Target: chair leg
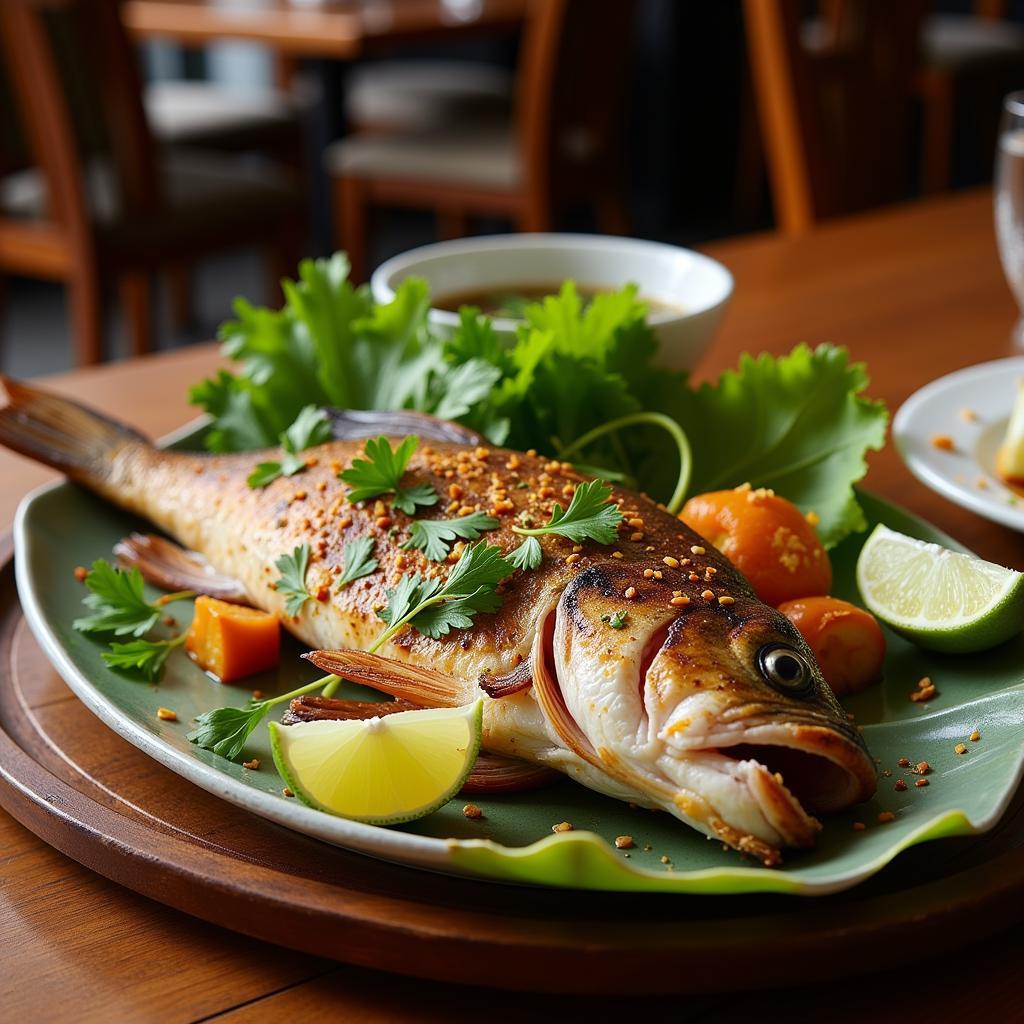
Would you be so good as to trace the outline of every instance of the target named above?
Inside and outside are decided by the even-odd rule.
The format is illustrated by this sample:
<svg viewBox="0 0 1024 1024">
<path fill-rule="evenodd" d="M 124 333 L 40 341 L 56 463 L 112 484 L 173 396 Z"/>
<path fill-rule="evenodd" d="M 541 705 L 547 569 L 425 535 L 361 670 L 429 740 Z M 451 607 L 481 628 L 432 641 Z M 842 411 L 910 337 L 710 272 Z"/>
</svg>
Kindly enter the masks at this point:
<svg viewBox="0 0 1024 1024">
<path fill-rule="evenodd" d="M 950 186 L 951 168 L 954 94 L 951 78 L 946 75 L 929 75 L 922 84 L 923 119 L 922 142 L 921 186 L 924 195 L 934 194 L 947 190 Z"/>
<path fill-rule="evenodd" d="M 367 278 L 368 248 L 367 230 L 368 226 L 368 198 L 365 184 L 360 178 L 340 176 L 333 179 L 334 244 L 337 248 L 346 251 L 351 266 L 350 279 L 355 284 L 363 283 Z"/>
<path fill-rule="evenodd" d="M 136 356 L 152 352 L 153 333 L 152 326 L 152 281 L 148 272 L 140 270 L 122 271 L 118 278 L 118 286 L 121 304 L 129 340 L 131 354 Z"/>
<path fill-rule="evenodd" d="M 175 263 L 165 269 L 164 276 L 168 294 L 170 314 L 172 325 L 177 332 L 182 333 L 194 326 L 194 311 L 192 303 L 192 294 L 190 269 L 187 265 Z"/>
<path fill-rule="evenodd" d="M 469 233 L 469 219 L 464 210 L 460 208 L 444 207 L 437 210 L 437 221 L 439 238 L 443 240 L 456 239 L 466 237 Z"/>
<path fill-rule="evenodd" d="M 619 194 L 609 192 L 598 197 L 595 204 L 596 219 L 598 228 L 605 234 L 627 236 L 631 230 L 630 221 L 624 202 Z"/>
<path fill-rule="evenodd" d="M 75 365 L 79 367 L 97 364 L 103 360 L 103 306 L 101 289 L 98 277 L 89 271 L 80 271 L 68 284 L 68 298 L 72 331 L 72 345 Z"/>
<path fill-rule="evenodd" d="M 284 301 L 284 295 L 281 283 L 284 278 L 295 280 L 298 275 L 298 265 L 302 256 L 302 228 L 297 218 L 289 218 L 280 224 L 276 231 L 275 242 L 267 251 L 268 265 L 270 277 L 269 284 L 270 297 L 268 301 L 275 303 Z"/>
</svg>

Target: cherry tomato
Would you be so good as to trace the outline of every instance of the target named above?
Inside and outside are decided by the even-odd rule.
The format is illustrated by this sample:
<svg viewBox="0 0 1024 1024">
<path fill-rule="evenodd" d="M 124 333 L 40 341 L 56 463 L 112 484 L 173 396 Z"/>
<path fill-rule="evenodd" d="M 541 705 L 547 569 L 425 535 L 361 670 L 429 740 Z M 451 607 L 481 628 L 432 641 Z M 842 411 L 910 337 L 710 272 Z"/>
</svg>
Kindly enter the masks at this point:
<svg viewBox="0 0 1024 1024">
<path fill-rule="evenodd" d="M 813 527 L 794 504 L 766 489 L 755 489 L 745 486 L 734 490 L 713 492 L 695 496 L 688 501 L 678 517 L 722 552 L 748 580 L 759 598 L 773 607 L 795 598 L 828 593 L 833 578 L 829 558 Z"/>
<path fill-rule="evenodd" d="M 869 612 L 838 598 L 813 596 L 784 602 L 778 608 L 799 631 L 813 651 L 826 681 L 837 696 L 858 692 L 880 679 L 885 655 L 885 640 L 878 622 Z"/>
</svg>

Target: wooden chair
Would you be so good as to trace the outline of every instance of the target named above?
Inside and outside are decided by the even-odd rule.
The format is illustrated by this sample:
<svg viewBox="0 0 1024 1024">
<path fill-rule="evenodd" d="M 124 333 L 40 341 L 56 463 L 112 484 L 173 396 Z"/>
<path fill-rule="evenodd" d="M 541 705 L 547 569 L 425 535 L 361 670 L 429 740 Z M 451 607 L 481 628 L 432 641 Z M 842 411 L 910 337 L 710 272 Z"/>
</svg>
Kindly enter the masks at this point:
<svg viewBox="0 0 1024 1024">
<path fill-rule="evenodd" d="M 788 234 L 804 233 L 820 220 L 902 198 L 909 183 L 909 122 L 920 28 L 926 0 L 823 0 L 830 9 L 827 35 L 808 44 L 802 35 L 800 0 L 743 0 L 753 84 L 765 148 L 777 225 Z"/>
<path fill-rule="evenodd" d="M 926 18 L 922 29 L 921 62 L 915 85 L 922 104 L 922 139 L 921 188 L 924 193 L 931 194 L 947 189 L 951 182 L 955 106 L 958 95 L 970 89 L 981 92 L 980 104 L 990 104 L 987 118 L 982 115 L 978 142 L 984 147 L 983 161 L 989 160 L 994 149 L 1000 109 L 998 101 L 1001 94 L 1020 87 L 1024 77 L 1024 28 L 1008 20 L 1007 0 L 974 0 L 970 14 L 933 13 Z"/>
<path fill-rule="evenodd" d="M 466 235 L 470 217 L 484 215 L 510 218 L 519 230 L 544 231 L 552 228 L 554 212 L 569 201 L 593 204 L 602 230 L 624 234 L 628 225 L 622 204 L 623 161 L 620 134 L 625 74 L 633 6 L 628 0 L 532 0 L 525 21 L 517 70 L 514 110 L 509 114 L 429 126 L 419 131 L 376 132 L 343 139 L 329 147 L 325 158 L 332 176 L 336 243 L 348 252 L 357 281 L 366 278 L 368 212 L 374 204 L 423 208 L 436 210 L 442 238 Z"/>
<path fill-rule="evenodd" d="M 28 141 L 34 167 L 7 175 L 0 183 L 0 271 L 63 281 L 69 290 L 76 362 L 95 363 L 103 356 L 104 296 L 111 284 L 118 289 L 134 353 L 151 349 L 152 275 L 166 267 L 179 267 L 214 251 L 253 244 L 268 250 L 276 280 L 295 269 L 301 214 L 294 182 L 280 170 L 249 167 L 232 158 L 212 154 L 159 152 L 147 125 L 134 52 L 120 22 L 116 0 L 4 0 L 0 5 L 0 32 L 20 123 Z"/>
</svg>

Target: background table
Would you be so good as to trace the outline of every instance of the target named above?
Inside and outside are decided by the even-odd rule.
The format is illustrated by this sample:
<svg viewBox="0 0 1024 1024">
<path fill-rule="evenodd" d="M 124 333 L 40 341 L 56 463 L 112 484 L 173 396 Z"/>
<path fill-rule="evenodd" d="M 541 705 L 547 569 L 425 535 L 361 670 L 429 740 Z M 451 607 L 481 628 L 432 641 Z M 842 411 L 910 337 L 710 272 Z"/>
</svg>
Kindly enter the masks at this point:
<svg viewBox="0 0 1024 1024">
<path fill-rule="evenodd" d="M 892 971 L 855 982 L 816 987 L 798 965 L 778 984 L 802 986 L 798 992 L 678 998 L 653 1002 L 640 998 L 588 1000 L 491 992 L 396 978 L 294 954 L 218 929 L 121 889 L 54 852 L 0 811 L 0 1019 L 28 1021 L 171 1021 L 392 1020 L 398 1017 L 441 1021 L 484 1015 L 491 1021 L 529 1016 L 639 1019 L 663 1012 L 680 1022 L 779 1011 L 791 1022 L 942 1019 L 1021 1020 L 1019 979 L 1024 943 L 1021 933 L 1005 934 L 936 961 L 902 967 L 902 950 L 892 949 Z M 919 204 L 834 224 L 796 242 L 761 236 L 707 247 L 733 270 L 738 288 L 725 327 L 698 371 L 703 378 L 734 364 L 741 351 L 785 352 L 798 341 L 843 343 L 874 375 L 869 392 L 895 408 L 918 386 L 957 367 L 1013 354 L 1008 334 L 1017 314 L 999 267 L 992 228 L 991 196 L 986 191 Z M 188 419 L 187 386 L 221 364 L 214 346 L 201 347 L 55 378 L 52 386 L 158 435 Z M 975 517 L 927 491 L 912 479 L 890 447 L 872 458 L 867 485 L 931 520 L 987 557 L 1024 569 L 1024 537 Z M 9 524 L 20 496 L 51 474 L 0 450 L 0 525 Z"/>
</svg>

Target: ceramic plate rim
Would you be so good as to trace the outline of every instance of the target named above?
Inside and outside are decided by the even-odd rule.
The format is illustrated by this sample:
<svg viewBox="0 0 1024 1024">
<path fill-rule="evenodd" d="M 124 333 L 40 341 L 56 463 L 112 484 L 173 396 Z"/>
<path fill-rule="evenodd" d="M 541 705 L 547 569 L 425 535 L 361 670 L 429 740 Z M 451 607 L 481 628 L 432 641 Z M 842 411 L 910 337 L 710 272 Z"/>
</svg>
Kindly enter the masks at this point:
<svg viewBox="0 0 1024 1024">
<path fill-rule="evenodd" d="M 943 396 L 956 392 L 958 386 L 966 382 L 996 374 L 999 367 L 1008 370 L 1007 364 L 1015 364 L 1024 376 L 1024 356 L 1012 356 L 962 368 L 938 378 L 919 389 L 906 399 L 894 415 L 892 423 L 892 436 L 896 449 L 905 465 L 917 479 L 935 493 L 983 517 L 1020 532 L 1024 532 L 1024 508 L 998 502 L 991 493 L 962 483 L 939 470 L 912 449 L 912 442 L 920 439 L 914 428 L 914 420 L 929 404 Z"/>
</svg>

